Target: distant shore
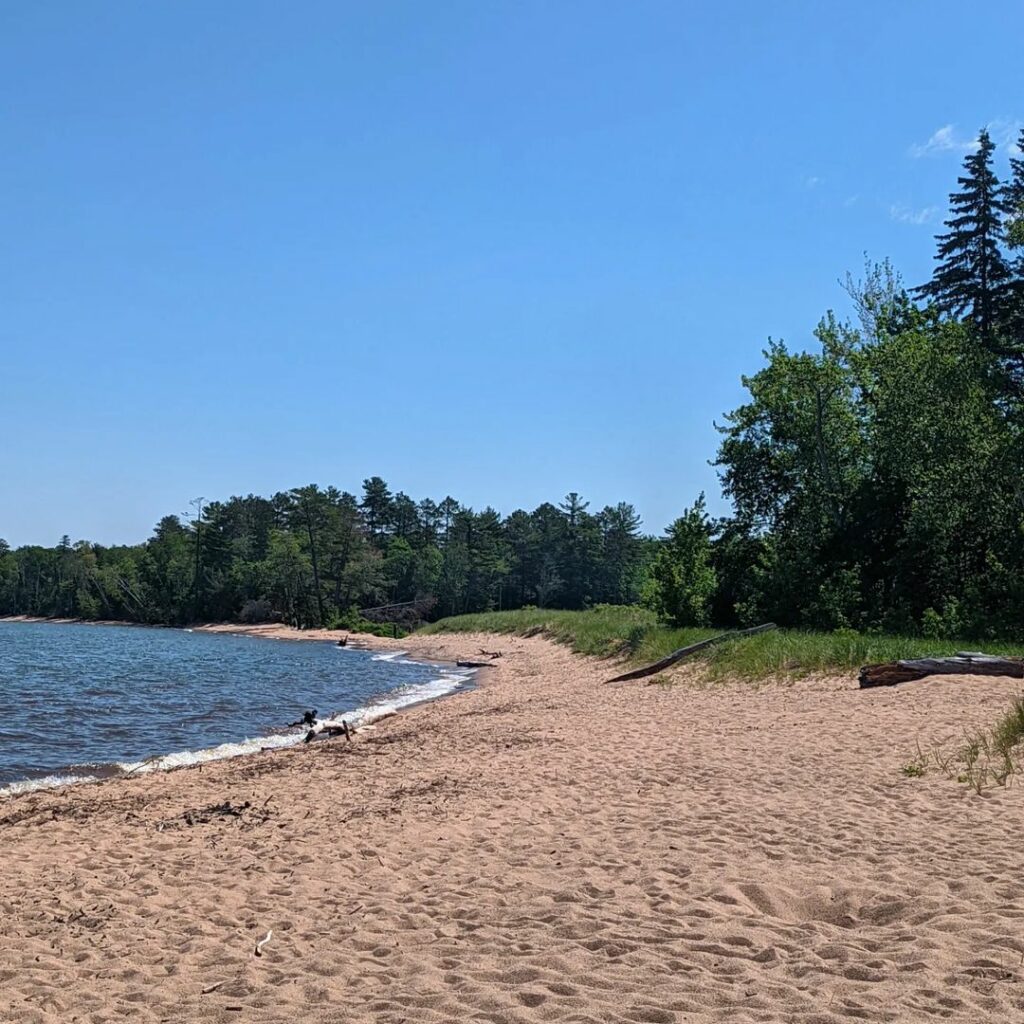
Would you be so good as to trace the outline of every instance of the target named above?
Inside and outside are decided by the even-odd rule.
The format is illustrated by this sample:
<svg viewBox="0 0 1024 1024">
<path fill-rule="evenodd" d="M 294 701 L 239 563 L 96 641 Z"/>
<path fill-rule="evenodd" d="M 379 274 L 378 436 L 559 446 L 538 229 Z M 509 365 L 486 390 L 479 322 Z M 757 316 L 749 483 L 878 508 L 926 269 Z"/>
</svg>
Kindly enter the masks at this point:
<svg viewBox="0 0 1024 1024">
<path fill-rule="evenodd" d="M 162 623 L 143 623 L 126 620 L 98 620 L 79 618 L 61 618 L 18 615 L 14 616 L 0 616 L 0 622 L 10 622 L 67 625 L 116 626 L 146 628 L 181 629 L 202 632 L 260 636 L 272 639 L 336 640 L 349 637 L 356 638 L 368 647 L 375 646 L 374 642 L 380 639 L 372 634 L 357 633 L 347 630 L 332 630 L 320 628 L 301 629 L 279 623 L 254 624 L 221 622 L 179 626 Z"/>
<path fill-rule="evenodd" d="M 952 743 L 1002 710 L 1019 681 L 944 677 L 902 689 L 859 691 L 853 676 L 819 677 L 781 684 L 700 683 L 684 669 L 663 686 L 604 687 L 609 665 L 538 638 L 444 633 L 409 642 L 372 638 L 372 645 L 452 661 L 500 650 L 488 684 L 387 719 L 355 737 L 0 802 L 0 899 L 6 937 L 0 948 L 0 1019 L 41 1024 L 133 1014 L 145 1020 L 444 1021 L 478 1018 L 519 1024 L 566 1019 L 700 1024 L 787 1019 L 839 1024 L 850 1015 L 909 1024 L 939 1013 L 951 1021 L 1010 1020 L 1017 1014 L 1021 973 L 1019 827 L 1024 790 L 997 787 L 980 799 L 938 771 L 910 779 L 901 770 L 917 745 Z M 253 635 L 330 640 L 334 634 L 248 626 Z"/>
<path fill-rule="evenodd" d="M 135 622 L 126 620 L 98 620 L 79 618 L 65 618 L 19 615 L 0 616 L 0 622 L 12 622 L 69 625 L 124 626 L 143 627 L 150 626 L 151 624 Z"/>
</svg>

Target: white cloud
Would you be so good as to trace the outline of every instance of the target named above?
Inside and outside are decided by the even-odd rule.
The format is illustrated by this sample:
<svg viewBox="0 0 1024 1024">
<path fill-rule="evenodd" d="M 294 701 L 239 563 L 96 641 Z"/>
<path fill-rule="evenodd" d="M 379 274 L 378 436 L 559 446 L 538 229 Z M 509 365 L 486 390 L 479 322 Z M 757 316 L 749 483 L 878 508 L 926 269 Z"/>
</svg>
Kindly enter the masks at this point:
<svg viewBox="0 0 1024 1024">
<path fill-rule="evenodd" d="M 889 210 L 890 218 L 895 221 L 918 226 L 927 224 L 932 222 L 938 212 L 938 206 L 929 206 L 916 210 L 901 204 L 892 204 Z"/>
<path fill-rule="evenodd" d="M 911 155 L 916 158 L 944 152 L 954 152 L 962 154 L 975 150 L 978 144 L 976 138 L 972 139 L 958 138 L 953 124 L 948 124 L 936 130 L 924 144 L 915 144 L 911 146 L 910 151 Z"/>
<path fill-rule="evenodd" d="M 822 181 L 821 177 L 813 175 L 806 178 L 804 184 L 807 189 L 813 189 L 819 185 Z"/>
<path fill-rule="evenodd" d="M 1012 155 L 1018 155 L 1022 152 L 1016 142 L 1024 125 L 1020 120 L 1001 118 L 995 120 L 988 126 L 991 137 L 998 147 L 1004 149 Z"/>
<path fill-rule="evenodd" d="M 958 135 L 956 128 L 953 124 L 946 124 L 935 131 L 924 144 L 913 144 L 910 148 L 910 155 L 917 158 L 944 153 L 954 153 L 962 155 L 972 152 L 978 148 L 977 136 L 969 138 Z M 1021 120 L 1006 118 L 996 118 L 987 125 L 989 133 L 997 148 L 1013 152 L 1017 151 L 1016 141 L 1022 126 Z"/>
</svg>

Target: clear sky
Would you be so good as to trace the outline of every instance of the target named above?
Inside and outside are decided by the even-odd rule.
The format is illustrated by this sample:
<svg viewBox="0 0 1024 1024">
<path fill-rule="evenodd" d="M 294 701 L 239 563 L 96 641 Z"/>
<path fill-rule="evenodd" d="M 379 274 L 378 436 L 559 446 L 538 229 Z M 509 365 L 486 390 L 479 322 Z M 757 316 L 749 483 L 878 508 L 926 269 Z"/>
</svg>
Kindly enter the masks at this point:
<svg viewBox="0 0 1024 1024">
<path fill-rule="evenodd" d="M 510 511 L 579 490 L 594 506 L 629 499 L 656 533 L 704 488 L 713 511 L 725 511 L 713 469 L 714 419 L 742 400 L 740 374 L 757 370 L 768 335 L 803 347 L 823 310 L 846 307 L 837 279 L 871 257 L 889 256 L 911 284 L 930 274 L 934 234 L 967 144 L 984 122 L 1000 137 L 1024 116 L 1024 8 L 1017 0 L 972 7 L 939 0 L 868 2 L 452 2 L 65 2 L 0 3 L 0 532 L 10 543 L 55 543 L 63 532 L 107 543 L 142 541 L 162 514 L 184 511 L 191 497 L 271 492 L 315 481 L 359 492 L 362 478 L 379 473 L 397 490 Z"/>
</svg>

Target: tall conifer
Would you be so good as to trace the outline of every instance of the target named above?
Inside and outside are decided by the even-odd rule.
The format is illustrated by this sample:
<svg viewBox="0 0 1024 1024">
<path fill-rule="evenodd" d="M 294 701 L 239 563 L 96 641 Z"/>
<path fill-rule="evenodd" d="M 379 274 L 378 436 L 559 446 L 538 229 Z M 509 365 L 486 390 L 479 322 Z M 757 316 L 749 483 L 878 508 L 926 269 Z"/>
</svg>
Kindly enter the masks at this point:
<svg viewBox="0 0 1024 1024">
<path fill-rule="evenodd" d="M 977 328 L 983 344 L 992 348 L 995 331 L 1006 303 L 1010 284 L 1010 269 L 1001 249 L 1004 238 L 1003 216 L 1008 210 L 1007 199 L 992 168 L 992 158 L 995 148 L 987 130 L 983 128 L 979 135 L 977 148 L 965 158 L 963 174 L 957 179 L 961 190 L 950 195 L 950 215 L 945 224 L 949 231 L 938 236 L 937 266 L 930 281 L 914 290 L 918 296 L 933 301 L 940 311 L 958 317 L 966 314 Z"/>
<path fill-rule="evenodd" d="M 1008 246 L 1013 254 L 1010 265 L 1011 279 L 1006 320 L 1007 332 L 1018 350 L 1024 350 L 1024 129 L 1021 129 L 1017 145 L 1016 155 L 1010 157 L 1011 176 L 1005 187 L 1004 193 L 1006 208 L 1006 237 Z"/>
</svg>

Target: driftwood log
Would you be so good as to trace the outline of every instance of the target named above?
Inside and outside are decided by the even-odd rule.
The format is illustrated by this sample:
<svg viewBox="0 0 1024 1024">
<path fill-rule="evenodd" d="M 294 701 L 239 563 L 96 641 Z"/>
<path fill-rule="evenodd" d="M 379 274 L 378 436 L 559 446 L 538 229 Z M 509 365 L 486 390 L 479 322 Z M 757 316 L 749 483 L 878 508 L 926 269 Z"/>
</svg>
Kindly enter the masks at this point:
<svg viewBox="0 0 1024 1024">
<path fill-rule="evenodd" d="M 935 657 L 869 665 L 862 667 L 859 674 L 859 684 L 861 688 L 896 685 L 905 682 L 914 681 L 935 675 L 948 674 L 990 676 L 1006 676 L 1014 678 L 1024 678 L 1024 659 L 993 656 L 977 652 L 960 652 L 951 657 Z"/>
<path fill-rule="evenodd" d="M 749 629 L 726 632 L 677 650 L 655 663 L 623 674 L 606 681 L 608 684 L 624 682 L 653 675 L 675 664 L 684 658 L 722 642 L 773 630 L 778 627 L 773 623 L 766 623 Z"/>
</svg>

